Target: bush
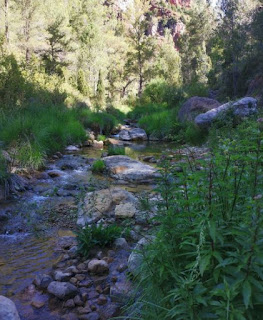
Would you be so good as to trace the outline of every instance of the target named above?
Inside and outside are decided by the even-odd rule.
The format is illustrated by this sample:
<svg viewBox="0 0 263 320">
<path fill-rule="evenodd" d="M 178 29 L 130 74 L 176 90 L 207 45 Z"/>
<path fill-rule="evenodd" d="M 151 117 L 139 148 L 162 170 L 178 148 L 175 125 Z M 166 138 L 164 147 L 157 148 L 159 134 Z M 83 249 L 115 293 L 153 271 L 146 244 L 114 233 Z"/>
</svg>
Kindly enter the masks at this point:
<svg viewBox="0 0 263 320">
<path fill-rule="evenodd" d="M 262 238 L 263 232 L 263 181 L 260 177 L 263 173 L 263 130 L 255 123 L 245 123 L 232 132 L 231 137 L 227 138 L 218 132 L 218 144 L 206 160 L 187 160 L 182 166 L 183 171 L 180 173 L 166 162 L 161 168 L 162 176 L 158 189 L 163 199 L 159 204 L 159 214 L 157 218 L 159 225 L 155 231 L 156 237 L 152 244 L 148 245 L 143 252 L 143 261 L 138 277 L 141 293 L 133 310 L 132 317 L 143 319 L 180 319 L 184 320 L 221 319 L 237 320 L 242 319 L 260 320 L 263 315 L 263 262 L 262 258 L 263 246 Z M 206 169 L 199 170 L 200 166 Z"/>
<path fill-rule="evenodd" d="M 118 155 L 124 155 L 126 154 L 125 149 L 125 147 L 121 146 L 114 146 L 110 145 L 108 149 L 108 154 L 109 156 Z"/>
<path fill-rule="evenodd" d="M 91 169 L 93 173 L 103 173 L 103 172 L 105 169 L 105 164 L 103 160 L 100 159 L 93 162 L 95 163 L 92 164 L 92 168 Z"/>
<path fill-rule="evenodd" d="M 97 246 L 100 247 L 105 247 L 111 245 L 115 240 L 121 236 L 122 230 L 121 228 L 115 225 L 111 225 L 106 227 L 104 227 L 101 225 L 94 225 L 90 226 L 86 226 L 78 232 L 77 233 L 78 249 L 81 254 L 86 257 L 88 257 L 91 249 Z"/>
</svg>

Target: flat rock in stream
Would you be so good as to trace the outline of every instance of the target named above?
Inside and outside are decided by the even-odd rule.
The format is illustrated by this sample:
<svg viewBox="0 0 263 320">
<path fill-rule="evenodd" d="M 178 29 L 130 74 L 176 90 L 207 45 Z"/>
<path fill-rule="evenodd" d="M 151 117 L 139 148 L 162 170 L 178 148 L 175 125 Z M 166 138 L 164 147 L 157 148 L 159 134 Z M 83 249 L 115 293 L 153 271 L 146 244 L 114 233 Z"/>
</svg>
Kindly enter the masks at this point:
<svg viewBox="0 0 263 320">
<path fill-rule="evenodd" d="M 152 183 L 155 179 L 160 177 L 160 173 L 153 167 L 132 159 L 127 156 L 110 156 L 103 158 L 103 160 L 109 173 L 111 177 L 117 180 L 120 180 L 128 182 L 137 183 Z"/>
</svg>

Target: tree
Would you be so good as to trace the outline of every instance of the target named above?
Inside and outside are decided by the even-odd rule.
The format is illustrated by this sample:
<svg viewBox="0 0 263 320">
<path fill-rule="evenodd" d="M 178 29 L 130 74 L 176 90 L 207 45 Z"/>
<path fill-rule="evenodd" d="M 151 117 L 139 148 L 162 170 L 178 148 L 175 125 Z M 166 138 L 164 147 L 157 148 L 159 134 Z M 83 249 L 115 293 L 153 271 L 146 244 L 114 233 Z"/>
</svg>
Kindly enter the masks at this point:
<svg viewBox="0 0 263 320">
<path fill-rule="evenodd" d="M 143 1 L 135 0 L 133 9 L 129 11 L 128 20 L 131 21 L 129 30 L 128 31 L 128 40 L 130 48 L 127 54 L 127 60 L 125 68 L 127 73 L 134 76 L 138 81 L 138 97 L 141 97 L 144 85 L 153 75 L 154 69 L 152 62 L 155 56 L 156 48 L 156 44 L 155 39 L 151 36 L 147 36 L 146 33 L 148 23 L 146 19 L 146 14 L 149 10 L 149 5 L 147 1 Z"/>
<path fill-rule="evenodd" d="M 105 88 L 103 79 L 101 71 L 100 70 L 99 75 L 97 87 L 96 94 L 96 104 L 97 108 L 102 109 L 106 108 L 105 107 Z"/>
<path fill-rule="evenodd" d="M 84 95 L 87 96 L 89 96 L 90 92 L 86 79 L 84 71 L 81 69 L 79 69 L 77 75 L 77 87 L 80 92 Z"/>
<path fill-rule="evenodd" d="M 48 35 L 47 40 L 48 46 L 49 46 L 48 50 L 44 53 L 43 59 L 46 71 L 50 74 L 56 73 L 61 74 L 61 67 L 68 65 L 65 60 L 65 56 L 68 51 L 70 51 L 70 40 L 67 36 L 66 32 L 63 29 L 63 18 L 59 18 L 51 23 L 47 28 Z"/>
<path fill-rule="evenodd" d="M 34 32 L 38 31 L 37 29 L 36 22 L 38 10 L 40 8 L 40 4 L 39 0 L 15 0 L 15 6 L 17 11 L 18 11 L 21 18 L 22 25 L 21 32 L 19 29 L 19 33 L 18 37 L 20 44 L 20 46 L 25 53 L 25 58 L 27 63 L 28 63 L 30 58 L 31 52 L 33 48 L 32 37 L 33 39 Z"/>
<path fill-rule="evenodd" d="M 186 19 L 186 31 L 181 37 L 179 41 L 179 46 L 181 55 L 182 63 L 182 70 L 184 82 L 187 84 L 197 81 L 203 83 L 207 83 L 207 76 L 211 68 L 211 63 L 210 58 L 207 52 L 207 44 L 212 32 L 212 26 L 213 16 L 212 11 L 208 5 L 203 0 L 198 0 L 191 8 L 190 12 L 187 12 Z"/>
<path fill-rule="evenodd" d="M 221 24 L 219 25 L 216 37 L 221 40 L 216 43 L 220 43 L 222 52 L 221 86 L 223 87 L 225 94 L 231 97 L 237 97 L 240 92 L 240 87 L 242 87 L 241 81 L 241 76 L 249 56 L 251 54 L 250 27 L 252 20 L 253 12 L 258 1 L 256 0 L 224 0 L 222 3 L 222 8 L 224 12 L 224 16 Z"/>
</svg>

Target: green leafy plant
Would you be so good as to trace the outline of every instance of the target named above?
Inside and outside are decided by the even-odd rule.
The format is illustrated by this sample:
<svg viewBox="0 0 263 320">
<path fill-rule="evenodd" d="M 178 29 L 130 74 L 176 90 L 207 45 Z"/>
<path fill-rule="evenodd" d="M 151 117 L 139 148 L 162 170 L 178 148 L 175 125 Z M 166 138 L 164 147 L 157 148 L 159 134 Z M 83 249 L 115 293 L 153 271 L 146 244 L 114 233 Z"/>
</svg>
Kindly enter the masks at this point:
<svg viewBox="0 0 263 320">
<path fill-rule="evenodd" d="M 112 146 L 110 145 L 108 149 L 108 154 L 109 156 L 116 155 L 124 155 L 126 154 L 125 149 L 125 147 L 121 146 Z"/>
<path fill-rule="evenodd" d="M 87 225 L 77 233 L 78 249 L 81 254 L 86 257 L 88 257 L 91 249 L 98 246 L 99 247 L 105 247 L 111 245 L 115 240 L 121 236 L 122 232 L 122 228 L 115 225 L 111 225 L 104 227 L 101 225 L 93 225 L 89 226 Z"/>
<path fill-rule="evenodd" d="M 92 164 L 92 168 L 91 169 L 93 173 L 103 173 L 103 172 L 105 169 L 105 164 L 103 160 L 99 159 L 97 160 Z"/>
<path fill-rule="evenodd" d="M 254 122 L 246 122 L 233 131 L 231 137 L 227 138 L 218 132 L 218 143 L 207 159 L 199 160 L 186 158 L 180 173 L 168 163 L 163 163 L 161 169 L 162 175 L 158 188 L 163 200 L 159 204 L 158 226 L 155 232 L 156 236 L 155 241 L 147 246 L 143 252 L 143 261 L 137 279 L 142 290 L 135 315 L 141 319 L 174 319 L 178 320 L 225 319 L 232 320 L 247 319 L 260 320 L 263 315 L 263 261 L 262 257 L 263 247 L 262 239 L 263 233 L 263 182 L 261 178 L 263 171 L 263 134 L 261 128 Z"/>
</svg>

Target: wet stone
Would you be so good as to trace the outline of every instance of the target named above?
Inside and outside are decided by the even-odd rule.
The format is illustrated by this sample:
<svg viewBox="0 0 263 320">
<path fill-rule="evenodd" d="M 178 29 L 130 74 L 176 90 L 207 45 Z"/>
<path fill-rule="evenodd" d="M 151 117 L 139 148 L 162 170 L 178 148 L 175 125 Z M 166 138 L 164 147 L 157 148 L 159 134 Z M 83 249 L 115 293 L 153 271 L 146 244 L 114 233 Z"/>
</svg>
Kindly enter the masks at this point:
<svg viewBox="0 0 263 320">
<path fill-rule="evenodd" d="M 91 290 L 88 294 L 88 297 L 90 300 L 95 299 L 99 297 L 99 293 L 94 290 L 92 292 Z"/>
<path fill-rule="evenodd" d="M 84 304 L 84 303 L 79 295 L 77 295 L 76 297 L 75 295 L 74 302 L 76 306 L 83 306 Z"/>
<path fill-rule="evenodd" d="M 78 265 L 77 268 L 79 271 L 86 271 L 86 264 L 82 263 Z"/>
<path fill-rule="evenodd" d="M 72 274 L 70 273 L 65 273 L 59 270 L 58 270 L 54 272 L 54 279 L 57 281 L 69 281 L 70 277 L 71 279 Z"/>
<path fill-rule="evenodd" d="M 91 280 L 84 280 L 79 282 L 79 287 L 84 287 L 88 288 L 92 286 L 93 285 L 93 281 Z"/>
<path fill-rule="evenodd" d="M 124 264 L 120 264 L 117 268 L 117 271 L 121 272 L 120 273 L 124 271 L 128 268 L 128 265 L 123 263 Z"/>
<path fill-rule="evenodd" d="M 31 304 L 32 306 L 38 309 L 42 308 L 45 304 L 47 300 L 47 298 L 45 296 L 41 295 L 37 295 L 32 299 Z"/>
<path fill-rule="evenodd" d="M 94 259 L 90 261 L 88 265 L 88 271 L 94 274 L 101 274 L 109 272 L 109 267 L 107 262 L 103 260 Z"/>
<path fill-rule="evenodd" d="M 48 275 L 45 274 L 41 275 L 37 275 L 35 279 L 34 280 L 34 284 L 38 287 L 42 289 L 46 289 L 51 282 L 53 281 L 51 277 Z"/>
<path fill-rule="evenodd" d="M 70 299 L 66 301 L 64 305 L 65 308 L 74 308 L 75 306 L 74 300 L 72 299 Z"/>
<path fill-rule="evenodd" d="M 106 296 L 104 295 L 100 295 L 98 299 L 97 300 L 98 305 L 105 305 L 106 304 L 108 300 Z"/>
<path fill-rule="evenodd" d="M 87 277 L 83 274 L 77 274 L 75 277 L 77 280 L 82 281 Z"/>
<path fill-rule="evenodd" d="M 71 284 L 76 285 L 78 281 L 75 277 L 73 277 L 70 279 L 70 283 L 73 283 Z"/>
<path fill-rule="evenodd" d="M 77 308 L 78 315 L 79 314 L 81 315 L 91 313 L 92 311 L 88 303 L 87 305 L 86 303 L 85 307 L 81 307 Z"/>
</svg>

